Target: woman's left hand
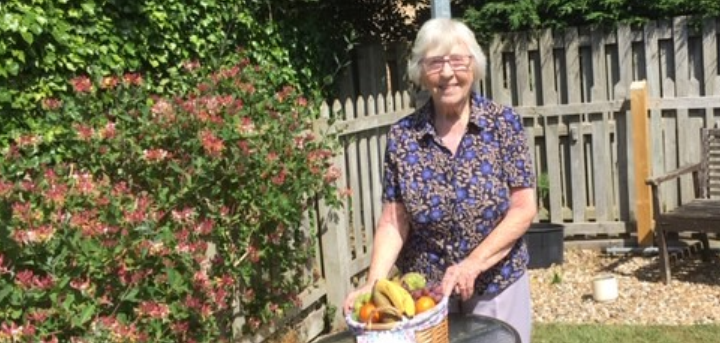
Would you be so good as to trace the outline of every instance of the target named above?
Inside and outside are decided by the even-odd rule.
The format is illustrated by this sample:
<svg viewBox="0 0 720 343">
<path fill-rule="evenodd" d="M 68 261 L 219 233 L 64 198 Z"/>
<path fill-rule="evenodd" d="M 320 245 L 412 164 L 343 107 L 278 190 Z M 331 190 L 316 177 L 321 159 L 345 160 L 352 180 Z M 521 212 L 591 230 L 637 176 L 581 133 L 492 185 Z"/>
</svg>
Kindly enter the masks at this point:
<svg viewBox="0 0 720 343">
<path fill-rule="evenodd" d="M 463 301 L 468 300 L 475 293 L 474 289 L 475 281 L 480 274 L 481 270 L 478 263 L 474 263 L 467 259 L 459 263 L 448 268 L 445 273 L 442 282 L 443 295 L 449 296 L 454 292 L 460 296 Z"/>
</svg>

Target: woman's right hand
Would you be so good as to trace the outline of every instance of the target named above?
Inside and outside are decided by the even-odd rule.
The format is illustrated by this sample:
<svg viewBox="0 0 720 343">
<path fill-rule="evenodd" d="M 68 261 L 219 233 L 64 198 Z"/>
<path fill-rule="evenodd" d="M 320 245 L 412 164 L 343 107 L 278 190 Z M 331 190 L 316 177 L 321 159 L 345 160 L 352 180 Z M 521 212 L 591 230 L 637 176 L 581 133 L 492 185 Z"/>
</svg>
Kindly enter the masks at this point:
<svg viewBox="0 0 720 343">
<path fill-rule="evenodd" d="M 373 285 L 372 283 L 367 283 L 361 287 L 349 293 L 346 298 L 344 304 L 344 314 L 346 315 L 352 313 L 354 305 L 355 299 L 359 296 L 363 294 L 371 292 Z"/>
</svg>

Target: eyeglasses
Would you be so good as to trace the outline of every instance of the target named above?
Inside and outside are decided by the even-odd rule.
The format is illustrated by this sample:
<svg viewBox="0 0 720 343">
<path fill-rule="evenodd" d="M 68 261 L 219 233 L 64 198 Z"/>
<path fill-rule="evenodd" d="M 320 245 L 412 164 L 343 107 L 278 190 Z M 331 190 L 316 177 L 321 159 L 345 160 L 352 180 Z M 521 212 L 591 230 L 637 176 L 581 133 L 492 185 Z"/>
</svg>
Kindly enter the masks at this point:
<svg viewBox="0 0 720 343">
<path fill-rule="evenodd" d="M 461 55 L 453 54 L 452 55 L 427 57 L 420 59 L 425 71 L 428 73 L 433 73 L 440 72 L 444 67 L 445 63 L 449 63 L 452 70 L 457 71 L 464 71 L 469 69 L 470 62 L 472 59 L 472 55 Z"/>
</svg>

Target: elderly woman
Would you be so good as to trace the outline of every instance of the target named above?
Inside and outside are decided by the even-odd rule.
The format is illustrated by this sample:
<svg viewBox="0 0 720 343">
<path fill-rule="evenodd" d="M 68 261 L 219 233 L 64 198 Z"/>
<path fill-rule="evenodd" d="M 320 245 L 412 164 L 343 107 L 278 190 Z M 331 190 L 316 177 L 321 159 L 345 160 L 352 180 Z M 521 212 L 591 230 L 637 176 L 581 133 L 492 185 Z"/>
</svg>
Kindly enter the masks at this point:
<svg viewBox="0 0 720 343">
<path fill-rule="evenodd" d="M 388 136 L 384 167 L 383 210 L 376 230 L 371 263 L 366 284 L 347 296 L 345 310 L 350 310 L 356 295 L 369 290 L 376 279 L 387 276 L 395 263 L 402 273 L 413 271 L 423 273 L 430 280 L 441 284 L 445 295 L 460 299 L 451 306 L 451 311 L 461 311 L 495 317 L 511 324 L 519 331 L 523 342 L 530 342 L 531 322 L 531 302 L 527 269 L 528 255 L 523 236 L 537 212 L 533 191 L 535 179 L 521 119 L 511 108 L 493 102 L 476 93 L 475 86 L 484 75 L 486 59 L 471 30 L 458 20 L 440 18 L 427 21 L 420 30 L 413 47 L 408 69 L 410 80 L 430 92 L 431 98 L 425 105 L 391 126 Z"/>
</svg>

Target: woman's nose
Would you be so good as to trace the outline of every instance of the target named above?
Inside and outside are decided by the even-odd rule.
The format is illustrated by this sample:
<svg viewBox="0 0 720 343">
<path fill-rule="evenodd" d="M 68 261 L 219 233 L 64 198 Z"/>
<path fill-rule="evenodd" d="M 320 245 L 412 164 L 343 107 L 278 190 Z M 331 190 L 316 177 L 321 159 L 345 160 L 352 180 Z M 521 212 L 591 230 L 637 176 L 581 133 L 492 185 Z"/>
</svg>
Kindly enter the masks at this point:
<svg viewBox="0 0 720 343">
<path fill-rule="evenodd" d="M 440 74 L 443 76 L 450 76 L 454 75 L 454 71 L 451 66 L 449 62 L 450 61 L 444 61 Z"/>
</svg>

